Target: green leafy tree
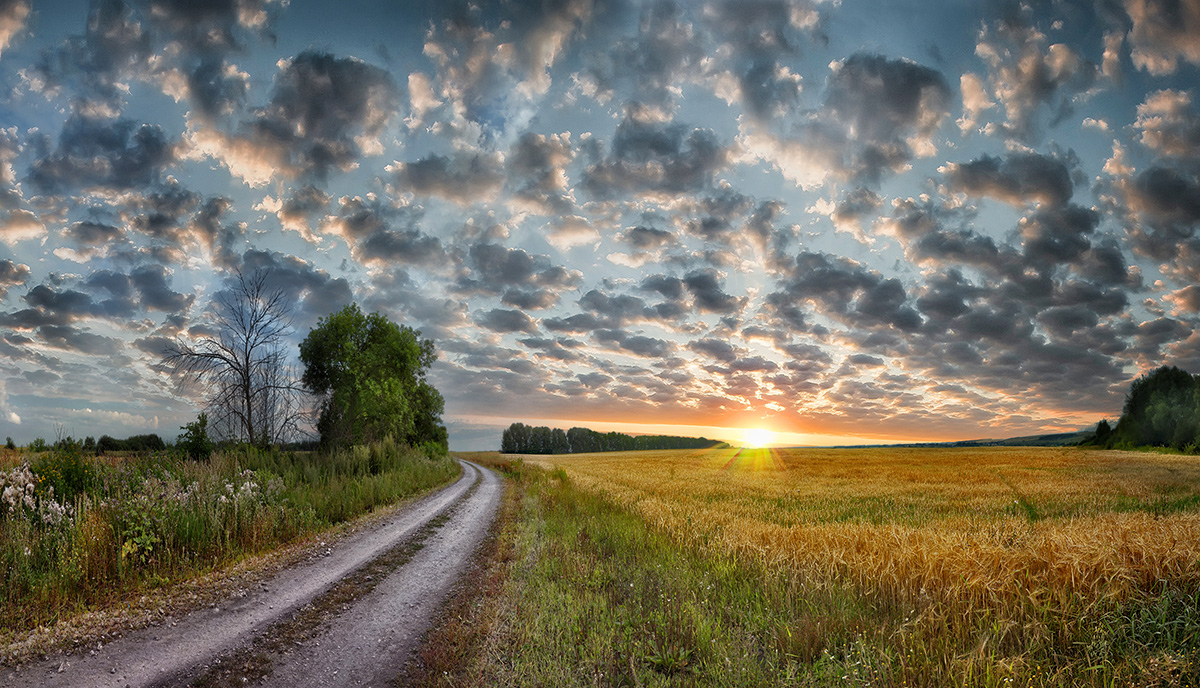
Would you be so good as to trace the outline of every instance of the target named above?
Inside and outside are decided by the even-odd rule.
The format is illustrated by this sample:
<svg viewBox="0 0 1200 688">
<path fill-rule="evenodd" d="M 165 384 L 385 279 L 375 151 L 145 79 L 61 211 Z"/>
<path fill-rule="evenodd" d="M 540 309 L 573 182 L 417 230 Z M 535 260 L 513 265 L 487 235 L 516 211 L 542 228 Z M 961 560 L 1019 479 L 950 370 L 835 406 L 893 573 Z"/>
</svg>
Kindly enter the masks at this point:
<svg viewBox="0 0 1200 688">
<path fill-rule="evenodd" d="M 1132 384 L 1126 399 L 1122 415 L 1109 443 L 1124 446 L 1150 445 L 1182 448 L 1196 439 L 1198 431 L 1198 407 L 1200 400 L 1197 378 L 1178 368 L 1163 366 L 1138 378 Z"/>
<path fill-rule="evenodd" d="M 354 303 L 321 320 L 300 345 L 300 358 L 305 368 L 301 381 L 309 391 L 320 397 L 317 427 L 323 443 L 336 445 L 376 441 L 389 436 L 415 446 L 428 441 L 446 447 L 446 431 L 441 422 L 444 398 L 426 379 L 426 372 L 436 358 L 432 341 L 420 338 L 419 331 L 392 322 L 379 313 L 365 314 Z"/>
</svg>

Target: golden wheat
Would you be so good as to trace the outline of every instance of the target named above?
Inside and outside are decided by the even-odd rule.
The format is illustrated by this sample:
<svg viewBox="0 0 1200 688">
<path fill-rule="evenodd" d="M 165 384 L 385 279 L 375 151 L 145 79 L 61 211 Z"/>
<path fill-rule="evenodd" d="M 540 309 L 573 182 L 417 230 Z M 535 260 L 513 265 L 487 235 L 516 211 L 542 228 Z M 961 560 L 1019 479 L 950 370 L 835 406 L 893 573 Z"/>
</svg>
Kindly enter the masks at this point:
<svg viewBox="0 0 1200 688">
<path fill-rule="evenodd" d="M 1194 592 L 1200 585 L 1200 461 L 1192 457 L 1143 453 L 1035 448 L 911 449 L 841 449 L 664 451 L 528 457 L 528 461 L 565 470 L 577 485 L 605 494 L 677 540 L 790 572 L 806 586 L 846 585 L 955 627 L 954 615 L 999 623 L 997 637 L 1008 635 L 1005 625 L 1020 626 L 1026 644 L 1067 615 L 1078 620 L 1134 596 L 1150 596 L 1169 588 Z"/>
</svg>

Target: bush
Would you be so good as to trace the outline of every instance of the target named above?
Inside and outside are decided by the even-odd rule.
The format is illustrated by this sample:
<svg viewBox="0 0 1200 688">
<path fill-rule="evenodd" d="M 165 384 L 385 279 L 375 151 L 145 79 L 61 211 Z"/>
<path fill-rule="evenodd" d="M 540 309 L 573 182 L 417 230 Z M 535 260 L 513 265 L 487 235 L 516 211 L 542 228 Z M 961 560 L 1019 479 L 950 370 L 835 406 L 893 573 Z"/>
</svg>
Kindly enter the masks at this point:
<svg viewBox="0 0 1200 688">
<path fill-rule="evenodd" d="M 46 452 L 32 461 L 31 469 L 38 477 L 39 481 L 37 490 L 40 495 L 49 495 L 52 487 L 54 499 L 69 505 L 77 495 L 87 492 L 97 485 L 97 468 L 85 460 L 81 445 L 67 437 L 67 441 L 60 441 L 53 451 Z"/>
<path fill-rule="evenodd" d="M 7 437 L 5 445 L 7 449 L 12 450 L 16 450 L 16 445 L 11 437 Z"/>
<path fill-rule="evenodd" d="M 36 437 L 30 444 L 28 448 L 31 452 L 39 453 L 47 451 L 49 447 L 44 439 L 40 437 Z"/>
<path fill-rule="evenodd" d="M 198 416 L 196 421 L 188 423 L 180 428 L 185 431 L 178 439 L 176 446 L 184 455 L 193 460 L 200 460 L 209 458 L 215 446 L 207 434 L 207 427 L 208 419 L 206 413 L 201 412 Z"/>
</svg>

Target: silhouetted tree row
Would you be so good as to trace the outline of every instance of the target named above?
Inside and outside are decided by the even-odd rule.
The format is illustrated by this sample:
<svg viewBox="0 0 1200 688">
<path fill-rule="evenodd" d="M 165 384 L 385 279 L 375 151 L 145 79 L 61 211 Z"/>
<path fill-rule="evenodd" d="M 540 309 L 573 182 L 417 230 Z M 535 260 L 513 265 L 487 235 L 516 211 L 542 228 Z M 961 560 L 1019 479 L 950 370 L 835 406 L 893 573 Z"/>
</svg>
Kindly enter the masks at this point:
<svg viewBox="0 0 1200 688">
<path fill-rule="evenodd" d="M 96 443 L 95 448 L 97 452 L 102 454 L 119 451 L 133 451 L 137 452 L 162 451 L 167 447 L 165 443 L 157 434 L 134 435 L 125 439 L 117 439 L 107 435 L 102 435 Z M 87 449 L 86 442 L 83 448 Z"/>
<path fill-rule="evenodd" d="M 601 433 L 585 428 L 575 427 L 565 432 L 561 429 L 542 426 L 528 426 L 522 423 L 515 423 L 502 432 L 501 453 L 536 454 L 553 454 L 678 449 L 696 449 L 716 446 L 721 442 L 707 439 L 671 436 L 634 436 L 615 432 Z"/>
<path fill-rule="evenodd" d="M 1200 447 L 1200 378 L 1173 366 L 1164 366 L 1135 380 L 1127 395 L 1122 414 L 1114 429 L 1106 420 L 1100 421 L 1090 444 L 1108 448 L 1130 448 L 1140 446 L 1153 446 L 1170 447 L 1193 453 Z"/>
</svg>

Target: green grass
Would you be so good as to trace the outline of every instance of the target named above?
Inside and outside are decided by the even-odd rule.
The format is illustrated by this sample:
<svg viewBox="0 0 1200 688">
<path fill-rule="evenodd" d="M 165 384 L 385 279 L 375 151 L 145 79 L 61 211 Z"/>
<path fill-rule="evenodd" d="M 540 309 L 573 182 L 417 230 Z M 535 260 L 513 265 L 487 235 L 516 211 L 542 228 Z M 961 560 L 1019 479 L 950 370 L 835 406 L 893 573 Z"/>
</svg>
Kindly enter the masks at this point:
<svg viewBox="0 0 1200 688">
<path fill-rule="evenodd" d="M 246 449 L 216 453 L 208 461 L 192 462 L 170 453 L 130 458 L 87 457 L 67 449 L 36 456 L 32 464 L 34 498 L 17 506 L 0 505 L 0 636 L 11 636 L 102 605 L 116 598 L 205 572 L 319 531 L 450 480 L 458 474 L 458 465 L 446 456 L 434 458 L 391 441 L 327 454 L 269 452 Z M 7 457 L 8 469 L 0 469 L 11 484 L 20 458 Z"/>
<path fill-rule="evenodd" d="M 955 633 L 939 617 L 926 618 L 920 608 L 905 608 L 845 586 L 805 581 L 778 568 L 732 559 L 701 547 L 682 545 L 607 499 L 574 486 L 565 473 L 502 463 L 518 491 L 516 514 L 500 537 L 511 544 L 506 582 L 499 588 L 496 617 L 479 648 L 467 653 L 475 668 L 443 684 L 534 686 L 832 686 L 855 685 L 1051 686 L 1200 685 L 1200 591 L 1171 588 L 1109 604 L 1088 606 L 1084 623 L 1065 624 L 1051 612 L 1042 615 L 1039 629 L 1010 629 L 980 614 L 974 634 Z"/>
</svg>

